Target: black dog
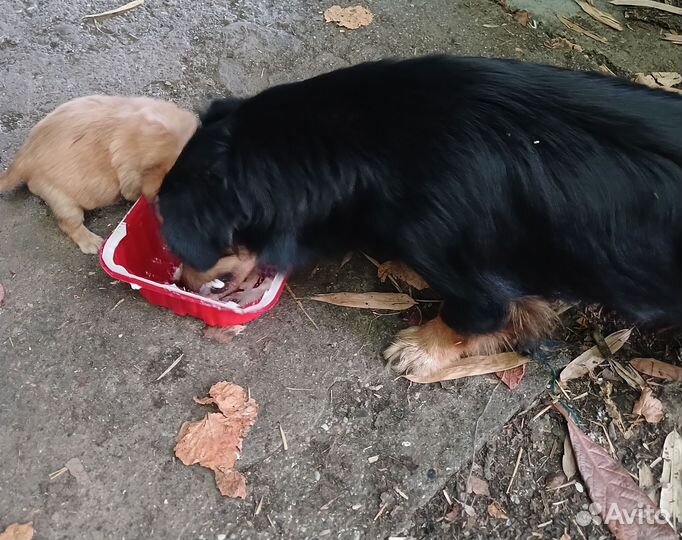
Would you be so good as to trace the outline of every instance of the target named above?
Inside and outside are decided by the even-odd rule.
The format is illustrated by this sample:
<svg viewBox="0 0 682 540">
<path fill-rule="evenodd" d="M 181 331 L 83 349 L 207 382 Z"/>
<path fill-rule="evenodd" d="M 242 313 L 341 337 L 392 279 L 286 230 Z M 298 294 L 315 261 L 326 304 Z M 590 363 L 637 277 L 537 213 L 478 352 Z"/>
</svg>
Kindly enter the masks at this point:
<svg viewBox="0 0 682 540">
<path fill-rule="evenodd" d="M 610 77 L 506 60 L 440 57 L 368 63 L 269 89 L 249 99 L 215 101 L 165 181 L 159 195 L 164 234 L 171 249 L 188 264 L 200 269 L 210 268 L 227 249 L 240 246 L 256 253 L 261 262 L 286 270 L 327 253 L 363 248 L 409 264 L 445 299 L 438 320 L 402 332 L 385 354 L 398 369 L 427 373 L 455 356 L 493 350 L 546 332 L 551 322 L 550 297 L 602 302 L 642 322 L 673 325 L 682 321 L 682 98 Z"/>
</svg>

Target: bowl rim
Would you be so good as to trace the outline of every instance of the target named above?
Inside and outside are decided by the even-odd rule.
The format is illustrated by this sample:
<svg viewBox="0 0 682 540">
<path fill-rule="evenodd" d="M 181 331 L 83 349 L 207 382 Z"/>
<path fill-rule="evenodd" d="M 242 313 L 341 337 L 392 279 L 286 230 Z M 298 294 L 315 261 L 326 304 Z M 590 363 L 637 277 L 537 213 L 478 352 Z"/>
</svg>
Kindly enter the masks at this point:
<svg viewBox="0 0 682 540">
<path fill-rule="evenodd" d="M 270 306 L 277 297 L 280 290 L 284 286 L 285 275 L 278 273 L 274 277 L 270 286 L 259 302 L 246 307 L 240 307 L 235 301 L 221 302 L 183 289 L 174 284 L 166 284 L 157 282 L 132 273 L 122 265 L 114 262 L 114 255 L 120 243 L 127 235 L 127 220 L 130 214 L 140 205 L 143 198 L 139 198 L 104 242 L 100 251 L 100 261 L 103 268 L 111 276 L 118 280 L 129 284 L 133 289 L 138 290 L 143 288 L 150 289 L 169 296 L 182 296 L 188 301 L 194 303 L 200 303 L 215 309 L 231 312 L 240 315 L 244 315 L 262 311 Z"/>
</svg>

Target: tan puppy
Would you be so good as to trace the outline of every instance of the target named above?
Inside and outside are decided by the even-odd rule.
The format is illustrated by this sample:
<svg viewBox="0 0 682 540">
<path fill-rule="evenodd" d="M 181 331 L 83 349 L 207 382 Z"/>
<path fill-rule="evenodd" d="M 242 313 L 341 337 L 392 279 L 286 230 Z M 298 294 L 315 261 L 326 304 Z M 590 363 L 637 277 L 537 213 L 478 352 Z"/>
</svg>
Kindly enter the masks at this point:
<svg viewBox="0 0 682 540">
<path fill-rule="evenodd" d="M 60 228 L 86 253 L 96 253 L 104 240 L 84 227 L 84 211 L 115 204 L 121 197 L 133 202 L 141 195 L 152 200 L 159 191 L 162 181 L 198 125 L 195 115 L 171 103 L 146 97 L 113 97 L 96 95 L 78 98 L 61 105 L 34 126 L 11 166 L 0 178 L 0 191 L 10 190 L 25 181 L 30 191 L 44 200 L 56 216 Z"/>
</svg>

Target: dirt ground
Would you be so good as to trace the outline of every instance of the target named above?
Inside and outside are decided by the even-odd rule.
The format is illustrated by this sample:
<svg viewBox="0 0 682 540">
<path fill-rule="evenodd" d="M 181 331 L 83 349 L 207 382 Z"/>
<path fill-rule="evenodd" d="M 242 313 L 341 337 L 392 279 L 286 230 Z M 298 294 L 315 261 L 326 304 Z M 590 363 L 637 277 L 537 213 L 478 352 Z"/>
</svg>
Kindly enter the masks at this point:
<svg viewBox="0 0 682 540">
<path fill-rule="evenodd" d="M 372 266 L 358 254 L 341 269 L 338 261 L 323 261 L 315 270 L 291 279 L 291 287 L 315 322 L 315 328 L 289 295 L 228 346 L 202 339 L 200 323 L 150 306 L 136 292 L 104 275 L 95 258 L 81 254 L 60 232 L 43 204 L 23 190 L 0 197 L 0 281 L 7 293 L 0 311 L 0 530 L 12 522 L 33 520 L 37 539 L 197 539 L 558 538 L 566 531 L 572 539 L 612 538 L 601 524 L 578 525 L 575 518 L 590 502 L 574 483 L 552 490 L 561 467 L 565 421 L 546 407 L 556 396 L 569 401 L 596 442 L 608 446 L 631 473 L 660 456 L 664 436 L 682 420 L 680 384 L 654 387 L 667 415 L 657 427 L 635 421 L 631 411 L 636 392 L 604 370 L 569 384 L 565 397 L 553 386 L 556 370 L 591 345 L 594 327 L 606 334 L 627 324 L 593 306 L 575 306 L 562 315 L 562 326 L 529 366 L 522 384 L 512 392 L 490 376 L 420 387 L 397 379 L 383 369 L 379 354 L 393 333 L 413 319 L 413 314 L 385 315 L 318 304 L 304 299 L 318 292 L 392 290 L 377 280 Z M 375 16 L 368 28 L 344 31 L 323 21 L 322 12 L 334 2 L 257 0 L 214 2 L 149 0 L 127 13 L 93 23 L 81 17 L 117 6 L 117 1 L 18 0 L 5 9 L 0 20 L 0 165 L 5 168 L 33 123 L 66 99 L 92 93 L 145 94 L 169 99 L 195 109 L 217 94 L 246 95 L 272 85 L 371 59 L 438 52 L 509 57 L 630 76 L 637 72 L 682 71 L 682 48 L 661 39 L 666 31 L 682 32 L 682 17 L 594 2 L 623 22 L 621 33 L 595 22 L 569 1 L 377 0 L 363 3 Z M 181 423 L 204 414 L 191 398 L 205 394 L 212 383 L 226 378 L 248 388 L 262 408 L 237 465 L 248 479 L 245 501 L 222 499 L 208 470 L 180 465 L 171 452 Z M 616 358 L 651 357 L 681 365 L 680 335 L 635 332 Z M 100 235 L 110 231 L 127 210 L 122 206 L 92 213 L 87 224 Z M 629 430 L 627 440 L 605 411 L 603 397 L 609 388 Z M 605 43 L 567 30 L 556 17 L 562 15 L 607 39 Z M 488 482 L 490 496 L 467 495 L 465 485 L 470 473 Z M 509 519 L 491 519 L 486 508 L 495 500 Z M 154 380 L 182 353 L 183 359 L 167 378 Z M 52 475 L 67 463 L 78 464 L 80 473 Z M 555 48 L 563 37 L 582 48 Z M 283 450 L 279 427 L 287 433 L 288 449 Z M 456 499 L 474 508 L 468 516 Z M 526 22 L 516 10 L 530 11 Z"/>
</svg>

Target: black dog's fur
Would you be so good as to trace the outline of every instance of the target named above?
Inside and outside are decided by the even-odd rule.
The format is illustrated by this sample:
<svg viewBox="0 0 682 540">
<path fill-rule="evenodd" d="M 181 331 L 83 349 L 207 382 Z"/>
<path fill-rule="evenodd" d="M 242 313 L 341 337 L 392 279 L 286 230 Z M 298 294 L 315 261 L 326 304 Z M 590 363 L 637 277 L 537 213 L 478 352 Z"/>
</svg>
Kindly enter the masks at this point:
<svg viewBox="0 0 682 540">
<path fill-rule="evenodd" d="M 513 61 L 439 56 L 408 60 L 368 63 L 269 89 L 249 99 L 217 101 L 204 113 L 203 123 L 165 180 L 159 196 L 164 234 L 171 249 L 188 264 L 200 269 L 211 267 L 229 246 L 239 245 L 257 253 L 261 262 L 286 270 L 324 254 L 362 248 L 408 263 L 445 299 L 441 315 L 446 324 L 464 334 L 486 334 L 505 327 L 511 302 L 528 295 L 602 302 L 639 320 L 663 324 L 682 323 L 682 98 L 611 77 Z"/>
</svg>

